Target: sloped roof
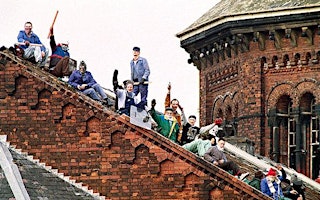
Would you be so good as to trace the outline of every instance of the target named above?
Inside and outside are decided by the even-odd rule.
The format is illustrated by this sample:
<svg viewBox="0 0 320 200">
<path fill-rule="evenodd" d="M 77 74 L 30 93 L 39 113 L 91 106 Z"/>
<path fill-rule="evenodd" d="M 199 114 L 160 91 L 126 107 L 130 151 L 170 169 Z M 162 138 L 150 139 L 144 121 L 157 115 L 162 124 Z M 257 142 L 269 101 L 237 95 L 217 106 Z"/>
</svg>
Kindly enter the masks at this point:
<svg viewBox="0 0 320 200">
<path fill-rule="evenodd" d="M 58 177 L 58 176 L 48 171 L 42 167 L 28 160 L 25 156 L 14 151 L 10 150 L 13 158 L 13 162 L 17 165 L 22 177 L 24 184 L 29 195 L 31 199 L 41 199 L 45 200 L 56 199 L 81 200 L 85 199 L 90 200 L 96 199 L 92 195 L 80 189 Z M 12 192 L 3 170 L 0 165 L 0 199 L 10 199 L 15 197 Z"/>
<path fill-rule="evenodd" d="M 178 37 L 192 31 L 200 28 L 207 25 L 220 20 L 226 17 L 231 17 L 235 16 L 242 15 L 242 20 L 248 17 L 253 14 L 280 11 L 311 7 L 316 6 L 320 6 L 320 1 L 318 0 L 259 0 L 222 0 L 218 3 L 201 17 L 193 23 L 187 28 L 181 32 L 177 34 Z"/>
</svg>

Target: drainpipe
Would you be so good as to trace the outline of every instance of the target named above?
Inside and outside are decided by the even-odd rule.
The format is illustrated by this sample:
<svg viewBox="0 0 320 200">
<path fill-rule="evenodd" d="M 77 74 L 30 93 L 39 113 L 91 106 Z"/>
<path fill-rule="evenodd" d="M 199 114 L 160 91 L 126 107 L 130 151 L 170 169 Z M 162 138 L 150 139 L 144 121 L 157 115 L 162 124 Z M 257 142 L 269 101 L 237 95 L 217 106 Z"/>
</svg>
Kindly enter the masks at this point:
<svg viewBox="0 0 320 200">
<path fill-rule="evenodd" d="M 294 112 L 294 116 L 296 123 L 296 148 L 294 152 L 295 152 L 295 163 L 296 171 L 300 173 L 302 172 L 301 157 L 302 159 L 302 140 L 301 123 L 301 118 L 298 111 L 299 111 L 299 108 L 295 108 L 296 112 Z"/>
<path fill-rule="evenodd" d="M 313 172 L 311 172 L 313 176 L 314 177 L 310 177 L 314 179 L 318 177 L 319 175 L 320 177 L 320 133 L 319 131 L 317 141 L 319 145 L 318 146 L 316 153 L 316 159 L 315 159 L 317 163 L 316 164 L 316 168 L 313 168 Z M 314 112 L 318 117 L 319 119 L 320 117 L 320 105 L 315 105 Z M 318 126 L 320 127 L 320 119 L 319 122 Z"/>
<path fill-rule="evenodd" d="M 280 145 L 279 129 L 279 127 L 275 126 L 273 128 L 273 151 L 272 153 L 273 159 L 275 162 L 279 162 L 280 148 L 279 149 Z"/>
</svg>

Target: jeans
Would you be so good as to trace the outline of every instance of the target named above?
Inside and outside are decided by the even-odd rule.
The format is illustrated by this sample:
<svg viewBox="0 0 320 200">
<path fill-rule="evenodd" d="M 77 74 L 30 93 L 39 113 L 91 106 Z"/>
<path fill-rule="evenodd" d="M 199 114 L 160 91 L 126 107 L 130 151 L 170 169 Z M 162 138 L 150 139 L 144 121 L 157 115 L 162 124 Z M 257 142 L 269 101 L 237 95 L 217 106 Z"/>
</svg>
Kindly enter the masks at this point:
<svg viewBox="0 0 320 200">
<path fill-rule="evenodd" d="M 45 66 L 46 63 L 48 58 L 49 51 L 46 47 L 45 54 L 45 55 L 46 56 L 42 57 L 41 52 L 41 50 L 39 46 L 30 46 L 24 50 L 24 55 L 22 56 L 26 59 L 29 59 L 33 57 L 34 57 L 36 62 L 40 64 L 40 68 L 41 67 Z"/>
<path fill-rule="evenodd" d="M 106 99 L 108 98 L 106 94 L 102 88 L 97 82 L 96 84 L 95 84 L 90 88 L 86 89 L 83 91 L 82 92 L 87 95 L 89 95 L 92 99 L 100 101 L 101 100 Z"/>
</svg>

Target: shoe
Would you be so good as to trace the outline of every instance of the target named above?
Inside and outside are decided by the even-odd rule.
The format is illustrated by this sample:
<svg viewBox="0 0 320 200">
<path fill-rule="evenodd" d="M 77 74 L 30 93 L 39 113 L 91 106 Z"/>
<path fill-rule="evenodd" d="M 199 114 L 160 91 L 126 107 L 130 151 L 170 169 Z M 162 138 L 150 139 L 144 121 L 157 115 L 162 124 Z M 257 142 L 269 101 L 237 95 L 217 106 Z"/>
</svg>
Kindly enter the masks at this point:
<svg viewBox="0 0 320 200">
<path fill-rule="evenodd" d="M 113 105 L 113 103 L 107 98 L 105 98 L 102 102 L 102 104 L 108 107 L 112 107 Z"/>
<path fill-rule="evenodd" d="M 63 76 L 63 78 L 61 80 L 65 82 L 68 82 L 69 78 L 68 76 Z"/>
<path fill-rule="evenodd" d="M 143 118 L 143 122 L 145 123 L 149 121 L 150 117 L 148 116 L 147 116 Z"/>
<path fill-rule="evenodd" d="M 245 179 L 249 174 L 249 172 L 245 172 L 247 173 L 242 173 L 239 178 L 241 181 Z"/>
</svg>

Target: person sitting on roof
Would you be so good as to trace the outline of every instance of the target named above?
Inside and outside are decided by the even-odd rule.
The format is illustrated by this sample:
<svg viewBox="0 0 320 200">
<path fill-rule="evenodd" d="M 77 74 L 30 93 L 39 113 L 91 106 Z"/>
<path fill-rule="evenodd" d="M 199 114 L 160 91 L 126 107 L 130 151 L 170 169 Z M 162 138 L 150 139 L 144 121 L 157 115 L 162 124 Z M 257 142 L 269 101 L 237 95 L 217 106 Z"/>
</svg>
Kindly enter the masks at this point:
<svg viewBox="0 0 320 200">
<path fill-rule="evenodd" d="M 219 138 L 217 145 L 209 148 L 204 155 L 204 159 L 213 164 L 223 169 L 224 170 L 233 172 L 232 173 L 232 174 L 239 178 L 241 180 L 242 180 L 250 174 L 248 173 L 243 173 L 241 172 L 239 167 L 235 162 L 227 160 L 226 156 L 223 151 L 224 151 L 225 140 L 223 138 Z"/>
<path fill-rule="evenodd" d="M 200 135 L 198 139 L 194 140 L 191 142 L 183 145 L 182 147 L 200 156 L 201 157 L 205 156 L 204 155 L 210 147 L 215 146 L 216 144 L 215 136 L 209 133 L 208 134 L 204 134 Z"/>
<path fill-rule="evenodd" d="M 27 59 L 36 63 L 42 68 L 44 67 L 47 61 L 48 57 L 49 50 L 42 44 L 39 38 L 32 30 L 32 23 L 30 22 L 26 22 L 24 26 L 24 30 L 20 31 L 17 37 L 20 48 L 23 49 L 24 53 L 23 54 L 23 58 Z"/>
<path fill-rule="evenodd" d="M 81 61 L 79 66 L 79 70 L 77 70 L 73 71 L 68 81 L 68 83 L 76 89 L 89 96 L 93 99 L 102 102 L 102 104 L 111 107 L 112 105 L 111 101 L 109 99 L 103 89 L 94 79 L 92 75 L 89 71 L 86 70 L 87 66 L 85 62 Z"/>
<path fill-rule="evenodd" d="M 160 134 L 168 138 L 174 142 L 177 142 L 177 137 L 179 130 L 179 125 L 176 118 L 173 115 L 173 110 L 171 107 L 167 107 L 165 110 L 165 111 L 164 115 L 156 112 L 154 106 L 155 108 L 156 102 L 154 98 L 151 103 L 151 109 L 147 112 L 149 112 L 151 116 L 158 125 L 158 127 Z"/>
<path fill-rule="evenodd" d="M 290 199 L 295 200 L 303 200 L 305 199 L 304 188 L 303 182 L 300 180 L 294 180 L 291 184 L 290 181 L 288 187 L 283 189 L 283 192 L 284 196 Z M 286 180 L 288 180 L 287 178 Z"/>
<path fill-rule="evenodd" d="M 277 169 L 281 171 L 282 175 L 278 177 L 277 174 L 277 170 L 271 167 L 266 175 L 266 177 L 261 180 L 261 192 L 270 197 L 276 200 L 277 200 L 284 197 L 284 195 L 280 184 L 281 182 L 282 181 L 286 179 L 286 173 L 280 164 L 278 164 L 277 167 Z"/>
<path fill-rule="evenodd" d="M 180 139 L 180 145 L 183 145 L 189 143 L 193 141 L 197 138 L 199 134 L 199 130 L 200 128 L 196 126 L 195 127 L 196 117 L 195 115 L 191 115 L 188 117 L 188 121 L 187 123 L 183 125 L 181 141 Z"/>
<path fill-rule="evenodd" d="M 68 51 L 69 43 L 67 42 L 56 44 L 53 32 L 53 27 L 51 27 L 50 30 L 50 45 L 52 52 L 52 56 L 51 54 L 50 59 L 49 72 L 55 76 L 61 78 L 65 76 L 69 77 L 70 76 L 72 72 L 69 68 L 69 61 L 70 55 Z"/>
<path fill-rule="evenodd" d="M 264 173 L 260 170 L 256 172 L 255 172 L 254 176 L 252 180 L 248 182 L 249 185 L 260 191 L 261 189 L 261 181 L 264 177 Z"/>
</svg>

